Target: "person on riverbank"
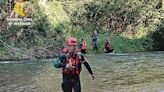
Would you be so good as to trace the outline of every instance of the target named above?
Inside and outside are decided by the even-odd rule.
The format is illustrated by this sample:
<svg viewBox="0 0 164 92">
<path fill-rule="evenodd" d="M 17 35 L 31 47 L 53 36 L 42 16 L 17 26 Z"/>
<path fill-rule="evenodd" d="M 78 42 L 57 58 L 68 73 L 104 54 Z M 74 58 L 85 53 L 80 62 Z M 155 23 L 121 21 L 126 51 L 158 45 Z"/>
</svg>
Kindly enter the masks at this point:
<svg viewBox="0 0 164 92">
<path fill-rule="evenodd" d="M 96 50 L 97 52 L 98 48 L 98 35 L 97 31 L 94 31 L 92 35 L 92 44 L 93 50 Z"/>
<path fill-rule="evenodd" d="M 85 40 L 83 39 L 81 39 L 81 43 L 80 46 L 81 52 L 82 54 L 86 54 L 87 44 Z"/>
<path fill-rule="evenodd" d="M 108 37 L 106 37 L 104 43 L 104 47 L 105 53 L 109 53 L 113 52 L 113 48 L 112 50 L 110 40 Z"/>
<path fill-rule="evenodd" d="M 81 73 L 82 68 L 81 64 L 84 64 L 90 74 L 92 79 L 93 79 L 94 81 L 95 77 L 93 73 L 91 68 L 86 59 L 80 52 L 76 46 L 75 48 L 76 44 L 76 39 L 72 37 L 71 37 L 67 39 L 67 47 L 64 48 L 62 52 L 59 56 L 59 58 L 54 61 L 54 66 L 57 68 L 62 68 L 63 81 L 62 86 L 63 92 L 72 92 L 72 89 L 74 90 L 73 92 L 81 92 L 80 75 L 80 71 Z"/>
</svg>

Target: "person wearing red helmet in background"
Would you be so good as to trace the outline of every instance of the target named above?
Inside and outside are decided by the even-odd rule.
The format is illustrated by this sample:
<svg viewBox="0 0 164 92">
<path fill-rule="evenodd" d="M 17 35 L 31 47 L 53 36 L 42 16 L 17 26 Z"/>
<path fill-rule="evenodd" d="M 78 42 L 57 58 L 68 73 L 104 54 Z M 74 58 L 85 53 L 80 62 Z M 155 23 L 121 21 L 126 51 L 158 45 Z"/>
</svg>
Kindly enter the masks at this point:
<svg viewBox="0 0 164 92">
<path fill-rule="evenodd" d="M 83 39 L 81 39 L 81 43 L 80 46 L 81 52 L 82 54 L 86 54 L 87 44 L 85 40 Z"/>
<path fill-rule="evenodd" d="M 113 48 L 112 50 L 110 40 L 107 36 L 104 43 L 104 49 L 105 47 L 104 51 L 105 49 L 105 53 L 109 53 L 113 52 Z"/>
<path fill-rule="evenodd" d="M 54 65 L 55 67 L 60 68 L 62 68 L 62 72 L 63 78 L 62 86 L 63 92 L 72 92 L 72 90 L 74 90 L 73 92 L 81 92 L 80 75 L 80 73 L 82 69 L 81 64 L 84 64 L 91 76 L 92 80 L 96 79 L 95 78 L 94 74 L 93 73 L 91 68 L 86 59 L 79 51 L 77 47 L 75 47 L 76 45 L 76 39 L 72 37 L 71 37 L 67 39 L 67 47 L 64 48 L 62 52 L 59 56 L 58 61 L 57 59 L 58 63 L 57 62 L 56 67 L 54 63 Z"/>
</svg>

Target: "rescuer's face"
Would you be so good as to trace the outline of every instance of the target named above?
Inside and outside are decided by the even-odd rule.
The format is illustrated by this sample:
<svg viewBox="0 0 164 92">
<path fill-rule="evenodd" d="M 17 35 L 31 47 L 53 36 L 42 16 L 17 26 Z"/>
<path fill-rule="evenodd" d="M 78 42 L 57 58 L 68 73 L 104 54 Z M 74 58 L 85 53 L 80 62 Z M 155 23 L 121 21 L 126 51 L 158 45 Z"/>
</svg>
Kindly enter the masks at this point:
<svg viewBox="0 0 164 92">
<path fill-rule="evenodd" d="M 69 52 L 68 53 L 72 54 L 74 51 L 75 46 L 68 46 Z"/>
</svg>

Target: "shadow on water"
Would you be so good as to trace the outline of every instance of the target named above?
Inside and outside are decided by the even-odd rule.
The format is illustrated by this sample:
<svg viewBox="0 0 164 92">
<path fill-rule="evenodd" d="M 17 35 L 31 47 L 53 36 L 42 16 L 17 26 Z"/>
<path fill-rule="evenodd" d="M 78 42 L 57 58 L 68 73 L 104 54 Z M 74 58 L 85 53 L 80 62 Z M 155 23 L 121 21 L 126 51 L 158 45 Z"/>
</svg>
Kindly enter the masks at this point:
<svg viewBox="0 0 164 92">
<path fill-rule="evenodd" d="M 163 63 L 164 57 L 163 58 L 164 52 L 136 52 L 136 53 L 114 54 L 105 54 L 99 55 L 101 54 L 96 54 L 86 55 L 88 59 L 88 61 L 91 65 L 93 69 L 96 76 L 96 80 L 92 81 L 89 77 L 87 70 L 83 66 L 83 71 L 81 74 L 82 88 L 82 92 L 163 92 L 164 88 L 164 61 Z M 40 62 L 23 62 L 25 61 L 12 63 L 10 62 L 4 62 L 0 63 L 0 92 L 18 92 L 22 91 L 31 92 L 61 92 L 61 82 L 62 78 L 60 69 L 55 69 L 53 68 L 53 64 L 51 60 L 43 60 Z"/>
</svg>

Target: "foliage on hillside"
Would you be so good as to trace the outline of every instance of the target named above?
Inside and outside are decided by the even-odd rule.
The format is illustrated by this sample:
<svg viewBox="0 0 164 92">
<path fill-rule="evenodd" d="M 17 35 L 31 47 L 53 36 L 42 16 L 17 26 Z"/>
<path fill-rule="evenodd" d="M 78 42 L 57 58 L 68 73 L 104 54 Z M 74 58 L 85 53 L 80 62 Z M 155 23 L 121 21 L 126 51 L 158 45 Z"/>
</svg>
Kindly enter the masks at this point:
<svg viewBox="0 0 164 92">
<path fill-rule="evenodd" d="M 82 38 L 85 38 L 88 44 L 88 49 L 90 50 L 92 49 L 91 44 L 91 33 L 96 29 L 99 33 L 99 52 L 103 52 L 103 45 L 105 36 L 108 35 L 110 36 L 112 45 L 116 52 L 146 51 L 147 50 L 163 50 L 161 43 L 163 42 L 158 40 L 164 40 L 163 35 L 162 27 L 164 16 L 164 0 L 68 0 L 70 1 L 64 0 L 50 0 L 45 3 L 45 5 L 39 5 L 37 0 L 28 1 L 31 3 L 32 13 L 32 17 L 33 21 L 30 26 L 8 26 L 6 20 L 11 12 L 9 6 L 14 2 L 0 2 L 0 35 L 0 56 L 8 58 L 8 56 L 20 59 L 25 58 L 31 58 L 35 57 L 39 58 L 52 57 L 58 54 L 61 49 L 65 44 L 65 39 L 70 36 L 73 36 L 77 38 L 79 43 Z M 156 30 L 161 30 L 160 32 Z"/>
</svg>

